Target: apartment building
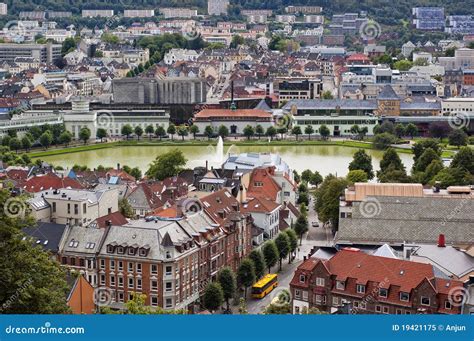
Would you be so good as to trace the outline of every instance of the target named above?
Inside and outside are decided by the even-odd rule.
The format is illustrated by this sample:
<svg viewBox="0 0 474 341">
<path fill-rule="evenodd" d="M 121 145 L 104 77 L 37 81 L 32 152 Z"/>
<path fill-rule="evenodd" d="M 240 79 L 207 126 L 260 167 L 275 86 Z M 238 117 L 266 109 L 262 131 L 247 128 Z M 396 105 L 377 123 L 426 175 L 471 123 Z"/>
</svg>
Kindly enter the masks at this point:
<svg viewBox="0 0 474 341">
<path fill-rule="evenodd" d="M 0 3 L 0 15 L 7 15 L 8 13 L 8 5 L 5 3 Z"/>
<path fill-rule="evenodd" d="M 37 60 L 43 63 L 52 63 L 61 57 L 61 51 L 62 45 L 49 43 L 45 44 L 23 44 L 9 43 L 0 44 L 0 62 L 7 61 L 12 62 L 18 57 L 29 57 Z"/>
<path fill-rule="evenodd" d="M 198 14 L 196 9 L 180 8 L 162 8 L 161 7 L 160 12 L 164 17 L 165 19 L 174 18 L 189 18 L 196 17 Z"/>
<path fill-rule="evenodd" d="M 152 17 L 155 15 L 154 10 L 150 9 L 133 9 L 131 10 L 124 10 L 124 17 L 129 18 L 147 18 Z"/>
<path fill-rule="evenodd" d="M 208 14 L 211 15 L 216 15 L 227 14 L 227 10 L 229 5 L 229 0 L 208 0 Z"/>
<path fill-rule="evenodd" d="M 435 271 L 432 265 L 385 257 L 369 255 L 355 248 L 345 248 L 327 260 L 312 258 L 305 260 L 297 269 L 290 284 L 290 288 L 292 296 L 292 314 L 299 314 L 310 308 L 317 308 L 328 313 L 377 314 L 460 314 L 461 308 L 453 302 L 460 302 L 460 296 L 463 291 L 463 283 L 459 281 L 435 276 Z"/>
<path fill-rule="evenodd" d="M 114 14 L 114 10 L 102 9 L 83 9 L 82 12 L 82 17 L 84 18 L 103 17 L 112 17 Z"/>
</svg>

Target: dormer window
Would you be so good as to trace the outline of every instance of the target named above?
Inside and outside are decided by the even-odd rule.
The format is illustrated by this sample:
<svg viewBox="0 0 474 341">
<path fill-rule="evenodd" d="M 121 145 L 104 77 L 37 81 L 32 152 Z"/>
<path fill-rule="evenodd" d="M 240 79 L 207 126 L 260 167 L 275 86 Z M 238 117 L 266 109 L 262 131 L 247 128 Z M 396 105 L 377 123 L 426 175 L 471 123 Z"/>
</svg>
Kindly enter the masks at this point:
<svg viewBox="0 0 474 341">
<path fill-rule="evenodd" d="M 118 246 L 117 249 L 117 253 L 120 254 L 124 254 L 124 248 L 122 246 Z"/>
<path fill-rule="evenodd" d="M 139 256 L 144 257 L 146 257 L 148 253 L 148 249 L 144 248 L 140 248 L 139 251 Z"/>
<path fill-rule="evenodd" d="M 128 255 L 135 255 L 136 253 L 136 249 L 131 247 L 129 248 L 128 249 Z"/>
<path fill-rule="evenodd" d="M 409 301 L 409 293 L 404 292 L 400 292 L 400 300 L 403 301 Z"/>
<path fill-rule="evenodd" d="M 165 253 L 166 257 L 166 259 L 168 259 L 172 258 L 171 253 L 170 251 L 166 251 L 166 255 Z"/>
<path fill-rule="evenodd" d="M 384 288 L 379 288 L 379 295 L 380 297 L 387 298 L 388 296 L 388 290 Z"/>
<path fill-rule="evenodd" d="M 357 284 L 356 291 L 357 289 L 357 293 L 362 294 L 366 293 L 365 292 L 365 285 L 359 284 Z"/>
<path fill-rule="evenodd" d="M 107 245 L 107 253 L 114 253 L 114 246 L 112 245 Z"/>
<path fill-rule="evenodd" d="M 345 282 L 343 281 L 336 281 L 336 289 L 341 290 L 345 290 Z"/>
<path fill-rule="evenodd" d="M 300 282 L 303 283 L 304 283 L 306 279 L 305 275 L 300 275 Z"/>
</svg>

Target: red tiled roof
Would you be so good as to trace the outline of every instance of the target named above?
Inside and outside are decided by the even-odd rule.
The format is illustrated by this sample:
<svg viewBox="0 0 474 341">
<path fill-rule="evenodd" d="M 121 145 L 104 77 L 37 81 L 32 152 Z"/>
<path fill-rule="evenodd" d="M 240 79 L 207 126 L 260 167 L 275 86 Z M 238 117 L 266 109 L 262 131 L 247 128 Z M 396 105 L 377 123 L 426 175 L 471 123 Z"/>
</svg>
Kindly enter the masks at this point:
<svg viewBox="0 0 474 341">
<path fill-rule="evenodd" d="M 118 211 L 96 219 L 97 226 L 100 228 L 105 228 L 107 225 L 107 221 L 111 221 L 111 224 L 115 226 L 121 226 L 127 224 L 128 222 L 126 218 L 123 214 Z"/>
<path fill-rule="evenodd" d="M 269 213 L 277 209 L 280 205 L 278 204 L 274 201 L 261 197 L 254 197 L 256 198 L 251 198 L 248 202 L 244 203 L 243 204 L 242 208 L 243 212 L 248 212 L 248 213 L 252 212 Z"/>
<path fill-rule="evenodd" d="M 231 195 L 231 193 L 225 189 L 221 190 L 213 193 L 205 197 L 201 198 L 201 203 L 202 201 L 204 211 L 215 221 L 221 225 L 223 225 L 231 213 L 236 212 L 236 207 L 239 207 L 239 203 L 237 199 Z"/>
<path fill-rule="evenodd" d="M 250 179 L 249 187 L 247 193 L 247 197 L 251 198 L 262 197 L 276 201 L 278 198 L 278 194 L 281 190 L 281 188 L 271 175 L 269 168 L 255 168 L 252 172 Z"/>
<path fill-rule="evenodd" d="M 50 189 L 60 189 L 64 188 L 81 189 L 85 188 L 76 180 L 72 179 L 68 177 L 61 178 L 53 173 L 47 173 L 49 174 L 35 176 L 27 180 L 23 183 L 23 187 L 25 191 L 32 193 L 41 192 L 39 191 Z"/>
</svg>

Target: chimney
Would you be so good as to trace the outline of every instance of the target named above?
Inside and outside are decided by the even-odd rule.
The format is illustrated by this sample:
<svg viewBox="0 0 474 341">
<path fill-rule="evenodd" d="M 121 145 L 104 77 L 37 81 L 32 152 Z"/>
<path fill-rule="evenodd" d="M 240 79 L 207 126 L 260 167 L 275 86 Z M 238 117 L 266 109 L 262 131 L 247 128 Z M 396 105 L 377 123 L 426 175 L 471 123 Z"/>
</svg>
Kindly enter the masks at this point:
<svg viewBox="0 0 474 341">
<path fill-rule="evenodd" d="M 120 163 L 117 163 L 117 170 L 120 171 Z"/>
<path fill-rule="evenodd" d="M 438 240 L 438 247 L 444 247 L 446 246 L 445 241 L 445 236 L 444 234 L 440 234 Z"/>
<path fill-rule="evenodd" d="M 207 174 L 208 171 L 208 160 L 206 160 L 205 165 L 205 170 Z"/>
</svg>

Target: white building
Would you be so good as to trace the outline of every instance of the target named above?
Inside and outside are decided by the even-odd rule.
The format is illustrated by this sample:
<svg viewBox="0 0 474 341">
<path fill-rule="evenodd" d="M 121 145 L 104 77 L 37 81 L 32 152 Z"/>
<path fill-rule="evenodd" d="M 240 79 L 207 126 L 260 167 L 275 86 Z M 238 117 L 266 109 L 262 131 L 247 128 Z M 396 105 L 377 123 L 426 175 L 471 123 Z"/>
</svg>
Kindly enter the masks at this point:
<svg viewBox="0 0 474 341">
<path fill-rule="evenodd" d="M 124 17 L 131 18 L 145 18 L 152 17 L 155 15 L 154 10 L 150 9 L 134 9 L 132 10 L 124 10 Z"/>
<path fill-rule="evenodd" d="M 8 5 L 5 3 L 0 3 L 0 15 L 7 15 L 8 13 Z"/>
<path fill-rule="evenodd" d="M 229 5 L 229 0 L 208 0 L 208 14 L 211 15 L 216 15 L 227 14 L 227 10 Z"/>
<path fill-rule="evenodd" d="M 445 99 L 441 102 L 442 110 L 442 114 L 450 114 L 467 113 L 472 114 L 474 111 L 474 98 L 458 97 L 454 97 Z"/>
<path fill-rule="evenodd" d="M 192 61 L 196 61 L 199 56 L 199 55 L 195 50 L 179 49 L 172 49 L 166 53 L 164 57 L 164 63 L 167 65 L 171 65 L 178 61 L 184 61 L 188 62 Z"/>
<path fill-rule="evenodd" d="M 97 17 L 112 17 L 114 14 L 114 10 L 102 9 L 83 9 L 82 12 L 82 17 L 90 17 L 88 18 Z"/>
</svg>

